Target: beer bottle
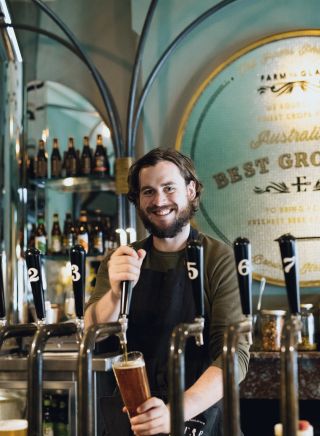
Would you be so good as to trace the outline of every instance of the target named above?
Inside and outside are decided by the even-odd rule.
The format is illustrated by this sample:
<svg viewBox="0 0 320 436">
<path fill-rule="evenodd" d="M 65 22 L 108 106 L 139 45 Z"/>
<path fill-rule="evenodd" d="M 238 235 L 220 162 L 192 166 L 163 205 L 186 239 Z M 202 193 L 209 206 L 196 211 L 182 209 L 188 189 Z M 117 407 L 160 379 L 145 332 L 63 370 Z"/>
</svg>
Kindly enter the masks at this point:
<svg viewBox="0 0 320 436">
<path fill-rule="evenodd" d="M 28 248 L 34 248 L 35 246 L 35 236 L 36 230 L 36 226 L 33 222 L 29 236 L 28 243 Z"/>
<path fill-rule="evenodd" d="M 97 141 L 96 148 L 94 156 L 94 164 L 93 173 L 98 177 L 104 177 L 109 174 L 109 163 L 105 147 L 103 145 L 102 139 L 102 135 L 98 134 L 97 137 Z"/>
<path fill-rule="evenodd" d="M 87 254 L 89 251 L 89 238 L 88 221 L 87 212 L 81 209 L 80 214 L 79 225 L 77 239 L 77 243 L 81 245 L 82 245 Z"/>
<path fill-rule="evenodd" d="M 43 405 L 43 436 L 54 436 L 54 426 L 51 408 L 51 396 L 47 394 L 45 396 L 44 394 Z"/>
<path fill-rule="evenodd" d="M 80 161 L 80 174 L 83 176 L 87 176 L 91 175 L 92 171 L 92 167 L 93 161 L 92 152 L 91 148 L 89 144 L 89 138 L 88 136 L 84 136 L 83 141 L 83 148 Z"/>
<path fill-rule="evenodd" d="M 65 163 L 66 177 L 76 177 L 78 174 L 78 156 L 74 147 L 74 139 L 71 137 L 69 137 L 68 144 L 68 149 L 66 153 L 65 159 Z"/>
<path fill-rule="evenodd" d="M 51 178 L 61 178 L 62 176 L 62 161 L 59 149 L 59 143 L 57 138 L 53 138 L 53 147 L 51 155 Z"/>
<path fill-rule="evenodd" d="M 60 394 L 58 398 L 58 407 L 57 412 L 56 427 L 56 432 L 57 436 L 67 436 L 69 435 L 68 426 L 68 410 L 67 401 L 67 397 L 68 396 Z"/>
<path fill-rule="evenodd" d="M 76 239 L 76 232 L 75 227 L 72 221 L 71 213 L 67 212 L 64 224 L 63 238 L 62 242 L 63 248 L 63 253 L 68 254 L 70 249 L 75 245 Z"/>
<path fill-rule="evenodd" d="M 92 227 L 92 254 L 95 255 L 102 255 L 104 252 L 104 236 L 101 217 L 101 210 L 98 209 L 94 211 L 96 215 L 95 220 Z"/>
<path fill-rule="evenodd" d="M 62 235 L 59 222 L 59 216 L 56 212 L 54 215 L 53 213 L 53 222 L 51 234 L 51 253 L 54 254 L 61 254 L 62 252 Z"/>
<path fill-rule="evenodd" d="M 45 149 L 45 143 L 43 140 L 39 140 L 38 145 L 38 151 L 36 159 L 36 177 L 39 178 L 47 178 L 48 170 L 48 164 L 47 153 Z"/>
<path fill-rule="evenodd" d="M 40 212 L 38 214 L 38 223 L 35 234 L 35 248 L 37 248 L 42 254 L 46 254 L 47 252 L 47 233 L 45 228 L 44 219 L 44 214 Z"/>
</svg>

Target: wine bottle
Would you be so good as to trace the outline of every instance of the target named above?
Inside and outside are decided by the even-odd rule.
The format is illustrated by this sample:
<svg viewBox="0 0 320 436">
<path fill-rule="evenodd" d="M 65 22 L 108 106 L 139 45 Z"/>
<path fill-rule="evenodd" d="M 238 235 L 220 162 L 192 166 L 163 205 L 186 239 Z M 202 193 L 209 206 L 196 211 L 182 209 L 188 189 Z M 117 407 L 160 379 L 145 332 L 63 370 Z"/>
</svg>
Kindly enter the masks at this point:
<svg viewBox="0 0 320 436">
<path fill-rule="evenodd" d="M 74 145 L 74 139 L 71 137 L 69 137 L 68 144 L 68 149 L 66 153 L 65 159 L 65 163 L 66 177 L 76 177 L 78 174 L 78 158 Z"/>
<path fill-rule="evenodd" d="M 59 216 L 56 212 L 53 215 L 53 222 L 51 234 L 51 253 L 55 255 L 56 254 L 61 254 L 62 252 L 62 235 L 59 222 Z"/>
<path fill-rule="evenodd" d="M 94 156 L 94 165 L 93 172 L 95 176 L 103 178 L 104 177 L 109 174 L 109 163 L 105 147 L 103 145 L 102 139 L 102 135 L 98 134 L 97 137 L 97 141 L 96 148 Z"/>
<path fill-rule="evenodd" d="M 47 178 L 48 172 L 48 162 L 47 153 L 45 149 L 45 143 L 43 140 L 39 140 L 38 145 L 38 151 L 36 159 L 36 178 Z"/>
<path fill-rule="evenodd" d="M 93 157 L 91 148 L 89 144 L 89 138 L 88 136 L 84 136 L 83 141 L 83 148 L 80 161 L 80 174 L 83 176 L 88 176 L 92 174 Z"/>
</svg>

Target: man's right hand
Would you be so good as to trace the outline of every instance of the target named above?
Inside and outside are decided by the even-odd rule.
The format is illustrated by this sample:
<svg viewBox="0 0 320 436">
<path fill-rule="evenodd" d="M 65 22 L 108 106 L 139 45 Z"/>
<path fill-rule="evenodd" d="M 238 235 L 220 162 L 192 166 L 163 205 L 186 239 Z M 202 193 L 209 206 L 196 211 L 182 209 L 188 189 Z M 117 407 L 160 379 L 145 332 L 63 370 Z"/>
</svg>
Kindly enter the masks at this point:
<svg viewBox="0 0 320 436">
<path fill-rule="evenodd" d="M 112 255 L 108 263 L 109 278 L 111 289 L 115 297 L 120 298 L 121 292 L 121 282 L 126 281 L 133 281 L 134 287 L 139 278 L 140 274 L 141 267 L 144 257 L 145 259 L 146 251 L 143 249 L 135 250 L 131 247 L 127 246 L 120 246 Z"/>
</svg>

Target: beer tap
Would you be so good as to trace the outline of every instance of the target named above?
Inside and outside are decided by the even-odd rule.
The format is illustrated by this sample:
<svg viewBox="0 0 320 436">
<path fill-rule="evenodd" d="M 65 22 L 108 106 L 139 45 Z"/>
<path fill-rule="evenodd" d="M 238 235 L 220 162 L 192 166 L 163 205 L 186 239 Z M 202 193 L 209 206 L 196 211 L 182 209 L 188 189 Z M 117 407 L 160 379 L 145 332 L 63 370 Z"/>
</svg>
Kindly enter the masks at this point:
<svg viewBox="0 0 320 436">
<path fill-rule="evenodd" d="M 43 431 L 42 426 L 42 404 L 43 382 L 43 354 L 46 342 L 53 337 L 69 336 L 77 333 L 77 326 L 73 323 L 68 322 L 59 324 L 45 324 L 46 318 L 43 287 L 42 284 L 40 251 L 32 248 L 27 250 L 26 255 L 26 259 L 28 270 L 29 279 L 31 286 L 38 320 L 37 325 L 38 327 L 34 335 L 31 346 L 28 359 L 28 391 L 27 395 L 28 405 L 28 436 L 37 436 L 42 435 Z"/>
<path fill-rule="evenodd" d="M 84 249 L 81 245 L 76 245 L 70 249 L 70 256 L 73 288 L 75 304 L 76 319 L 76 323 L 79 337 L 81 338 L 84 330 L 84 311 L 85 289 L 85 271 L 86 253 Z"/>
<path fill-rule="evenodd" d="M 248 339 L 250 344 L 252 343 L 252 279 L 251 256 L 251 247 L 248 239 L 239 237 L 235 240 L 233 245 L 241 303 L 243 313 L 245 317 L 242 321 L 235 323 L 229 325 L 224 334 L 223 359 L 223 380 L 224 392 L 223 401 L 224 411 L 223 416 L 224 432 L 224 436 L 241 436 L 240 421 L 238 375 L 238 358 L 236 352 L 240 335 L 244 333 L 248 335 Z"/>
<path fill-rule="evenodd" d="M 93 325 L 88 328 L 85 332 L 81 342 L 79 355 L 78 368 L 78 380 L 79 384 L 78 395 L 78 428 L 79 436 L 94 436 L 95 434 L 93 418 L 94 416 L 93 385 L 92 374 L 92 357 L 94 348 L 97 341 L 101 340 L 113 335 L 118 337 L 122 348 L 125 349 L 127 342 L 126 332 L 128 325 L 128 318 L 130 307 L 133 284 L 131 281 L 124 281 L 121 285 L 120 312 L 119 318 L 117 322 L 103 323 Z M 126 245 L 129 232 L 119 227 L 116 231 L 118 239 L 119 245 Z"/>
<path fill-rule="evenodd" d="M 11 325 L 7 322 L 6 315 L 5 295 L 4 288 L 2 268 L 2 258 L 0 255 L 0 350 L 4 342 L 4 341 L 10 338 L 20 338 L 24 337 L 33 336 L 36 330 L 36 325 L 32 323 L 24 324 Z"/>
<path fill-rule="evenodd" d="M 180 324 L 175 327 L 171 336 L 169 355 L 169 392 L 171 436 L 182 436 L 184 433 L 184 415 L 183 398 L 185 387 L 185 348 L 187 339 L 192 336 L 195 337 L 196 343 L 199 347 L 203 344 L 204 310 L 203 265 L 203 248 L 200 242 L 195 240 L 187 242 L 186 252 L 188 276 L 191 281 L 196 310 L 196 316 L 193 323 L 184 323 Z"/>
<path fill-rule="evenodd" d="M 300 294 L 299 290 L 298 259 L 295 237 L 290 234 L 286 234 L 279 237 L 277 240 L 279 244 L 285 281 L 290 313 L 290 318 L 286 321 L 282 331 L 280 359 L 281 363 L 281 378 L 280 382 L 281 390 L 281 418 L 283 429 L 283 436 L 298 436 L 299 409 L 298 388 L 298 368 L 297 345 L 301 340 Z"/>
</svg>

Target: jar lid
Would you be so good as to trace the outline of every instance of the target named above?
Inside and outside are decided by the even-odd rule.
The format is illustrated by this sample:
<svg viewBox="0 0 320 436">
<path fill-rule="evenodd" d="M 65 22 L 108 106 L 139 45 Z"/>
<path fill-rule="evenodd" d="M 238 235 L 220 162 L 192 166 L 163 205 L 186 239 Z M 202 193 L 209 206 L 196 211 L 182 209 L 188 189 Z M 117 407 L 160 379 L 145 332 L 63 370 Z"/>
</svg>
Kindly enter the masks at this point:
<svg viewBox="0 0 320 436">
<path fill-rule="evenodd" d="M 285 310 L 275 310 L 263 309 L 262 311 L 261 309 L 261 314 L 264 315 L 272 315 L 283 316 L 287 313 L 286 312 Z"/>
</svg>

